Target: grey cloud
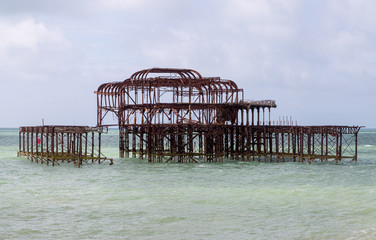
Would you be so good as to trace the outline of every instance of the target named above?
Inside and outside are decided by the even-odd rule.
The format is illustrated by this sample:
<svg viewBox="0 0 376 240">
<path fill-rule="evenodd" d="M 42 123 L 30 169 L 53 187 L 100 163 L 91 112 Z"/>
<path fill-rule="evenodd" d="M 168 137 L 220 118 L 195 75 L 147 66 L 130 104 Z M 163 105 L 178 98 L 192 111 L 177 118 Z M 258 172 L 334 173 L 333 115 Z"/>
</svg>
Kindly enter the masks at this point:
<svg viewBox="0 0 376 240">
<path fill-rule="evenodd" d="M 375 114 L 367 112 L 368 105 L 359 107 L 361 102 L 372 103 L 376 72 L 372 62 L 376 62 L 375 33 L 372 26 L 375 22 L 375 16 L 370 9 L 375 5 L 370 1 L 362 1 L 357 7 L 350 1 L 249 1 L 245 0 L 227 1 L 130 1 L 128 5 L 117 1 L 98 1 L 11 1 L 3 3 L 0 19 L 9 19 L 11 14 L 26 14 L 37 24 L 43 24 L 48 31 L 57 31 L 69 43 L 65 49 L 58 49 L 52 45 L 40 44 L 35 52 L 8 52 L 9 62 L 20 63 L 2 68 L 0 77 L 10 82 L 16 81 L 37 94 L 29 94 L 25 91 L 17 91 L 16 84 L 4 84 L 10 92 L 15 92 L 19 99 L 6 106 L 8 118 L 0 120 L 0 125 L 20 124 L 22 113 L 12 114 L 12 110 L 40 101 L 44 104 L 27 114 L 24 121 L 39 119 L 41 115 L 47 115 L 50 120 L 56 123 L 69 123 L 74 121 L 84 124 L 95 121 L 95 98 L 93 91 L 101 82 L 122 80 L 135 71 L 150 67 L 183 67 L 196 69 L 206 76 L 218 76 L 235 80 L 244 90 L 248 99 L 272 98 L 277 100 L 278 108 L 272 116 L 291 115 L 302 124 L 332 124 L 336 123 L 372 125 Z M 2 103 L 13 96 L 8 93 L 0 97 Z M 70 112 L 77 113 L 72 121 Z M 358 115 L 352 114 L 356 108 Z"/>
<path fill-rule="evenodd" d="M 63 0 L 59 1 L 41 0 L 5 0 L 0 2 L 0 15 L 11 15 L 15 14 L 26 15 L 52 15 L 66 13 L 76 13 L 84 11 L 88 11 L 91 9 L 90 5 L 96 1 L 84 0 L 79 1 L 75 0 Z"/>
</svg>

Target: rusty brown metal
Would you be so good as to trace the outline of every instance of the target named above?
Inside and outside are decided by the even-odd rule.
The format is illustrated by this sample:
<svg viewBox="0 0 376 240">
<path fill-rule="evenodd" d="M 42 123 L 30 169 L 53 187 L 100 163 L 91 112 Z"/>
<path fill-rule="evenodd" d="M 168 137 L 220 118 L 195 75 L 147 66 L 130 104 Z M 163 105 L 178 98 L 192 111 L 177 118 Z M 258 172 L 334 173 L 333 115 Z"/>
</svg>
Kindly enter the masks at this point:
<svg viewBox="0 0 376 240">
<path fill-rule="evenodd" d="M 87 164 L 96 163 L 102 163 L 105 161 L 109 161 L 111 166 L 113 164 L 113 160 L 104 156 L 101 152 L 101 135 L 103 131 L 103 128 L 96 128 L 84 126 L 24 126 L 19 128 L 19 146 L 18 157 L 25 156 L 32 161 L 53 165 L 59 165 L 63 162 L 73 162 L 78 167 L 85 163 Z"/>
<path fill-rule="evenodd" d="M 273 125 L 270 119 L 270 110 L 277 107 L 274 100 L 248 101 L 244 99 L 243 90 L 239 88 L 235 82 L 217 77 L 203 77 L 197 71 L 189 69 L 153 68 L 139 71 L 133 74 L 127 79 L 121 82 L 111 82 L 100 85 L 97 91 L 97 127 L 119 126 L 119 157 L 138 157 L 142 158 L 147 157 L 149 162 L 221 162 L 225 157 L 245 161 L 296 161 L 300 162 L 318 160 L 322 161 L 332 159 L 336 161 L 347 158 L 357 161 L 357 136 L 360 126 L 291 126 L 292 121 L 284 120 L 282 124 Z M 112 114 L 116 117 L 117 124 L 106 124 L 105 119 Z M 265 109 L 267 112 L 268 119 L 265 119 Z"/>
</svg>

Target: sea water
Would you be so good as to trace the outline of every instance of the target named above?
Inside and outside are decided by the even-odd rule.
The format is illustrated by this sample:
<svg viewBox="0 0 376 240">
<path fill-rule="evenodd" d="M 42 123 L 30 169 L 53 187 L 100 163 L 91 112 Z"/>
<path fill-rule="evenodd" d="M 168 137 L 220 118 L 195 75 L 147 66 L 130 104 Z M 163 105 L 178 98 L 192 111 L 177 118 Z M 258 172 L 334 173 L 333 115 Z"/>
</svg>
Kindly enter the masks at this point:
<svg viewBox="0 0 376 240">
<path fill-rule="evenodd" d="M 16 158 L 18 147 L 18 129 L 0 129 L 0 239 L 376 239 L 376 130 L 364 129 L 359 133 L 359 149 L 358 162 L 345 161 L 338 164 L 334 162 L 304 163 L 267 163 L 226 161 L 222 163 L 182 164 L 151 164 L 139 159 L 119 159 L 117 147 L 117 130 L 111 130 L 103 138 L 104 155 L 114 158 L 114 165 L 105 164 L 85 165 L 79 169 L 68 163 L 53 167 L 34 163 L 24 158 Z"/>
</svg>

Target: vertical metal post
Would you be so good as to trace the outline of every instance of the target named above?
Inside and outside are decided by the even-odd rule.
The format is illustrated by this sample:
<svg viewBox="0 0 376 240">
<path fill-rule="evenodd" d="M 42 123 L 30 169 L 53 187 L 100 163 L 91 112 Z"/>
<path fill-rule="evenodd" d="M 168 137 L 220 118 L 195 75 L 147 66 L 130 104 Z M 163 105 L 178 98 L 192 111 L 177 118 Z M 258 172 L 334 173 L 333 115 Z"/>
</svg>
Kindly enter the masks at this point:
<svg viewBox="0 0 376 240">
<path fill-rule="evenodd" d="M 358 142 L 358 132 L 355 132 L 355 137 L 354 135 L 355 139 L 355 154 L 353 160 L 356 161 L 357 161 L 358 147 L 357 148 Z"/>
<path fill-rule="evenodd" d="M 21 144 L 21 136 L 22 128 L 20 128 L 19 131 L 19 152 L 21 152 L 21 147 L 22 149 Z"/>
<path fill-rule="evenodd" d="M 99 135 L 98 138 L 98 157 L 100 160 L 101 154 L 101 132 L 99 132 L 98 135 Z"/>
</svg>

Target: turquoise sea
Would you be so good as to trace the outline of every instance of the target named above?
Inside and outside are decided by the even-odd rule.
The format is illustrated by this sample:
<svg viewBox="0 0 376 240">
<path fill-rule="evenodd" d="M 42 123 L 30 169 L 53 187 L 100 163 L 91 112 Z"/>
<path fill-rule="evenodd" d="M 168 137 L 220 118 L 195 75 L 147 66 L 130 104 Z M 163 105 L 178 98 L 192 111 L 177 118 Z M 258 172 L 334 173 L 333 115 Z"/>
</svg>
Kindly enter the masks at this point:
<svg viewBox="0 0 376 240">
<path fill-rule="evenodd" d="M 114 165 L 105 164 L 88 165 L 78 168 L 68 163 L 54 167 L 33 163 L 25 158 L 16 158 L 18 147 L 18 129 L 0 129 L 0 239 L 376 239 L 376 129 L 362 129 L 359 135 L 359 149 L 358 162 L 342 162 L 337 165 L 331 162 L 309 164 L 305 163 L 269 163 L 228 161 L 223 163 L 187 164 L 152 164 L 136 159 L 117 159 L 117 130 L 111 130 L 103 138 L 105 156 L 114 157 Z"/>
</svg>

